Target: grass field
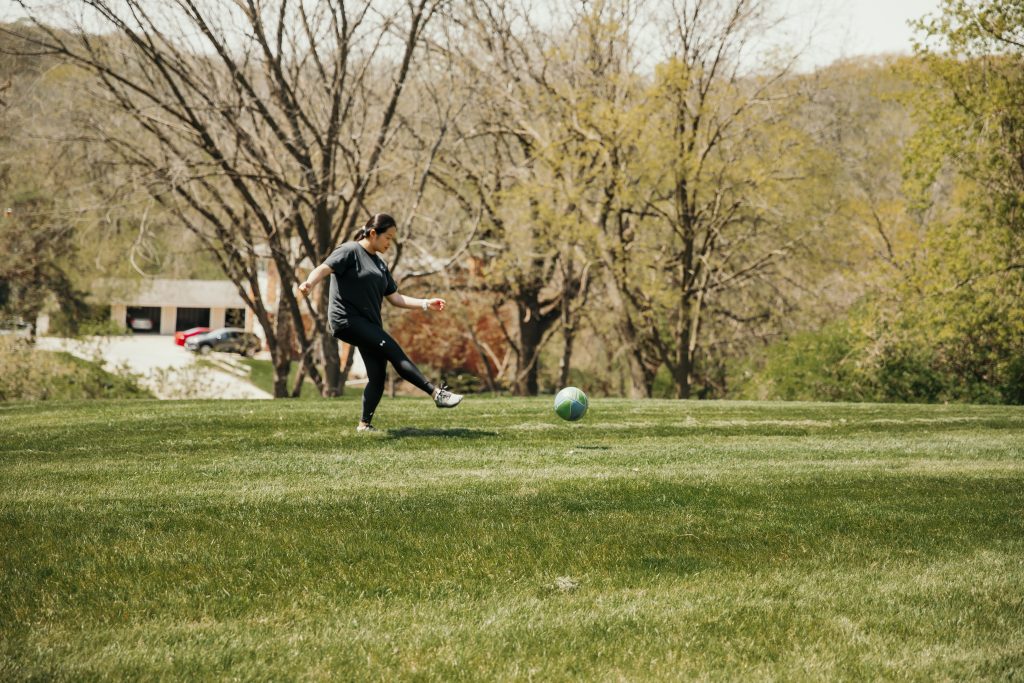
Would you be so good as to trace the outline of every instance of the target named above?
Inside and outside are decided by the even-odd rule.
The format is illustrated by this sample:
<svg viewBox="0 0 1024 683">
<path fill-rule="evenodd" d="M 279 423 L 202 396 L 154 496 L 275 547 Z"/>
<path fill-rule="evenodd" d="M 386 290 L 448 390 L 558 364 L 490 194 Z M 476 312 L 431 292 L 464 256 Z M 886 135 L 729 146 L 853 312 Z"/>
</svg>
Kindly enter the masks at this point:
<svg viewBox="0 0 1024 683">
<path fill-rule="evenodd" d="M 249 381 L 258 388 L 273 396 L 274 374 L 272 361 L 260 359 L 241 358 L 240 362 L 250 368 Z M 305 400 L 319 400 L 320 396 L 313 381 L 307 377 L 302 386 L 299 398 Z M 298 364 L 292 363 L 288 379 L 287 385 L 289 392 L 294 385 L 298 370 Z M 347 390 L 357 394 L 361 393 L 361 388 L 351 388 Z"/>
<path fill-rule="evenodd" d="M 455 411 L 436 411 L 426 399 L 385 399 L 378 421 L 384 435 L 357 435 L 358 398 L 333 401 L 173 402 L 139 401 L 0 404 L 0 680 L 50 679 L 465 680 L 1020 680 L 1024 675 L 1024 409 L 1007 407 L 595 401 L 582 424 L 560 423 L 548 399 L 470 399 Z"/>
</svg>

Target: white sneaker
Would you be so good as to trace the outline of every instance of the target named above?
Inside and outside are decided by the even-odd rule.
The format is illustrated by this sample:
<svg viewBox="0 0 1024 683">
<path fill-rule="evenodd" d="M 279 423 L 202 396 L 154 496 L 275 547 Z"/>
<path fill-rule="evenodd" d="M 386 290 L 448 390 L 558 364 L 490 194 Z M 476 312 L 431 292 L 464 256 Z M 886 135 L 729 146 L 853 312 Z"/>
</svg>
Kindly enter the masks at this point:
<svg viewBox="0 0 1024 683">
<path fill-rule="evenodd" d="M 360 423 L 357 427 L 356 431 L 358 432 L 379 433 L 379 430 L 372 426 L 372 424 Z"/>
<path fill-rule="evenodd" d="M 442 385 L 437 391 L 434 397 L 435 405 L 439 408 L 452 408 L 457 406 L 463 399 L 463 395 L 457 394 L 449 391 L 446 385 Z"/>
</svg>

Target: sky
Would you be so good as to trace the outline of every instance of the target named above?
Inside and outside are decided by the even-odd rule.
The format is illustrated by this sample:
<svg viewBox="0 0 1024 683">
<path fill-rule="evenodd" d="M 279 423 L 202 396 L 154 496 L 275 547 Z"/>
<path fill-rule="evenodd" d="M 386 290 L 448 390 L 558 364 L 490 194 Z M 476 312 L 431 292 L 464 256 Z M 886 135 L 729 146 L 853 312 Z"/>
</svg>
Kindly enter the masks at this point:
<svg viewBox="0 0 1024 683">
<path fill-rule="evenodd" d="M 913 31 L 908 25 L 907 21 L 936 13 L 942 0 L 776 0 L 778 9 L 793 20 L 784 23 L 788 28 L 785 37 L 775 36 L 773 41 L 798 43 L 805 46 L 801 67 L 808 70 L 829 64 L 835 60 L 858 55 L 886 53 L 910 53 Z M 0 20 L 10 20 L 23 15 L 12 0 L 0 0 Z M 53 4 L 45 1 L 41 5 Z M 565 0 L 551 0 L 559 3 Z"/>
<path fill-rule="evenodd" d="M 809 42 L 803 65 L 810 68 L 826 65 L 838 59 L 866 54 L 895 53 L 911 54 L 914 32 L 907 22 L 938 13 L 942 0 L 789 0 L 789 14 L 795 18 L 795 32 Z"/>
</svg>

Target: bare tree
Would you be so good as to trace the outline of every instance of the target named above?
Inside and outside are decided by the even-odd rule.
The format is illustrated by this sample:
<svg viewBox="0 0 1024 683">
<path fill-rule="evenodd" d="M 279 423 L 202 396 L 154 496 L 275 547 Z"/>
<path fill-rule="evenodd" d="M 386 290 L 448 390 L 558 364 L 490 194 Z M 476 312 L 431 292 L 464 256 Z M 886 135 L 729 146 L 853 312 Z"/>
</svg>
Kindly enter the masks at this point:
<svg viewBox="0 0 1024 683">
<path fill-rule="evenodd" d="M 397 125 L 396 113 L 426 27 L 437 12 L 442 0 L 410 0 L 385 4 L 336 0 L 219 2 L 198 0 L 78 0 L 76 14 L 53 17 L 28 0 L 16 0 L 32 17 L 32 29 L 7 29 L 23 41 L 24 49 L 52 53 L 93 72 L 98 80 L 97 98 L 121 115 L 114 127 L 109 116 L 96 116 L 92 135 L 145 178 L 148 191 L 198 237 L 215 256 L 265 330 L 275 369 L 275 396 L 285 396 L 294 333 L 304 367 L 326 396 L 337 394 L 343 383 L 336 343 L 325 324 L 326 290 L 305 311 L 314 321 L 313 331 L 304 326 L 302 304 L 294 293 L 296 267 L 304 260 L 319 264 L 371 209 L 366 203 L 382 189 L 381 167 Z M 270 310 L 260 275 L 267 256 L 281 275 L 276 310 Z M 325 368 L 324 378 L 312 362 L 317 346 Z"/>
<path fill-rule="evenodd" d="M 559 30 L 538 25 L 528 3 L 505 0 L 471 0 L 461 4 L 455 20 L 461 31 L 452 58 L 475 102 L 469 117 L 453 122 L 452 141 L 432 171 L 431 178 L 455 198 L 466 215 L 479 215 L 483 223 L 471 248 L 484 265 L 483 287 L 496 298 L 493 309 L 516 360 L 507 380 L 515 394 L 537 394 L 540 351 L 556 332 L 563 332 L 560 380 L 568 377 L 575 329 L 588 292 L 588 256 L 581 248 L 581 208 L 571 189 L 583 187 L 594 164 L 593 150 L 587 150 L 572 127 L 576 79 L 574 75 L 584 59 L 575 49 L 562 50 L 558 42 L 586 29 L 587 10 L 570 10 L 568 25 Z M 502 310 L 514 309 L 514 326 L 507 325 Z"/>
</svg>

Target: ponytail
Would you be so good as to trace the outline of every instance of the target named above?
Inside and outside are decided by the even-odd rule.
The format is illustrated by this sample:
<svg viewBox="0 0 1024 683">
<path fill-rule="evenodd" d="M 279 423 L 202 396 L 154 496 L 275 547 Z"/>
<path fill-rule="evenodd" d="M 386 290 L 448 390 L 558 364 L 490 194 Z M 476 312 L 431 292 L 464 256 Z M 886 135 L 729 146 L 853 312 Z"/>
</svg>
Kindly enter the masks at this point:
<svg viewBox="0 0 1024 683">
<path fill-rule="evenodd" d="M 396 226 L 395 220 L 388 214 L 379 213 L 373 215 L 359 230 L 355 236 L 355 240 L 361 240 L 368 236 L 371 231 L 376 231 L 379 235 L 392 227 Z"/>
</svg>

